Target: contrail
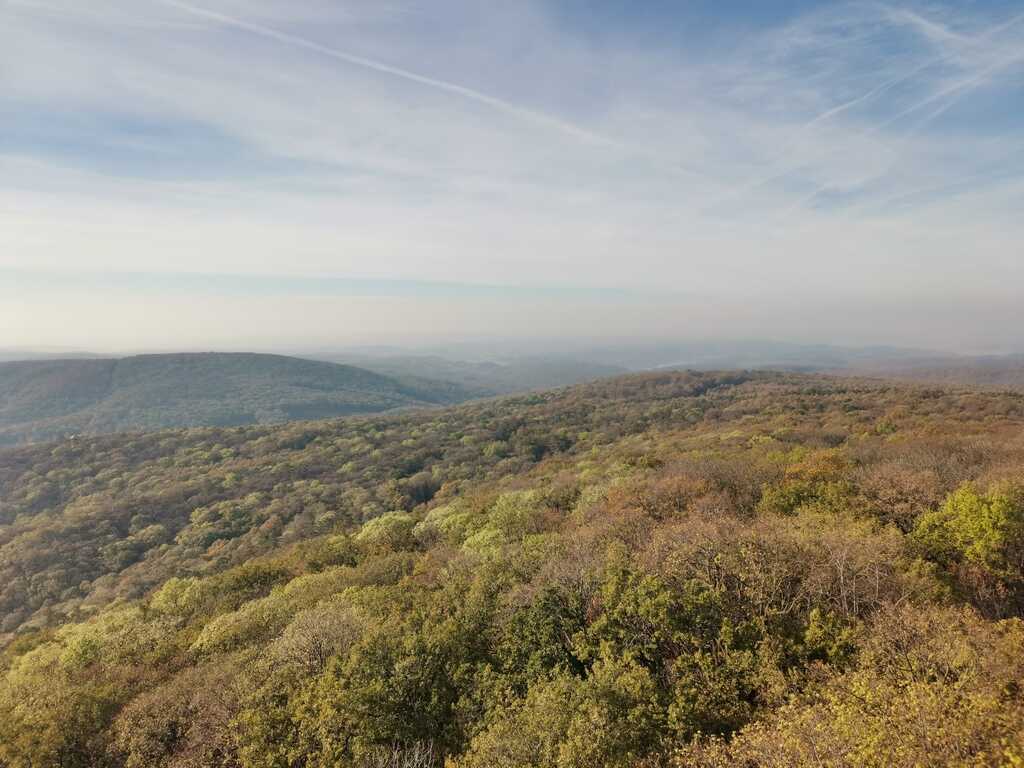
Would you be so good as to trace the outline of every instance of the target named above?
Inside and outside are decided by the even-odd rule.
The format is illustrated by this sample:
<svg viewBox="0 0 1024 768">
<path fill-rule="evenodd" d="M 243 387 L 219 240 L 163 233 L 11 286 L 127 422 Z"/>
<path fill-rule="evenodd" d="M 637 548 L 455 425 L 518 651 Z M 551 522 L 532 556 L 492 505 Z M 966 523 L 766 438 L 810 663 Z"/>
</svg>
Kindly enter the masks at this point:
<svg viewBox="0 0 1024 768">
<path fill-rule="evenodd" d="M 789 175 L 795 169 L 786 167 L 786 162 L 793 156 L 800 141 L 812 128 L 911 79 L 925 69 L 942 60 L 929 60 L 898 76 L 878 85 L 857 97 L 824 111 L 797 128 L 789 140 L 787 149 L 771 162 L 775 169 L 769 174 L 756 177 L 720 195 L 705 207 L 705 210 L 728 200 L 734 199 L 755 189 Z"/>
<path fill-rule="evenodd" d="M 759 177 L 731 190 L 712 202 L 712 206 L 736 197 L 789 174 L 793 169 L 784 169 L 784 164 L 793 154 L 799 141 L 809 129 L 907 81 L 911 80 L 921 72 L 931 67 L 943 64 L 959 56 L 954 52 L 930 59 L 902 74 L 871 89 L 860 96 L 821 113 L 797 129 L 790 141 L 790 148 L 772 162 L 779 169 L 767 176 Z M 883 129 L 912 113 L 947 96 L 953 95 L 951 99 L 927 116 L 901 138 L 905 140 L 920 131 L 925 125 L 938 117 L 994 73 L 1012 66 L 1024 58 L 1024 54 L 1018 54 L 988 66 L 973 78 L 949 87 L 907 108 L 872 128 L 871 133 L 877 134 Z M 1006 21 L 991 28 L 973 40 L 976 44 L 984 43 L 1024 20 L 1024 14 L 1018 14 Z M 815 197 L 829 186 L 825 185 L 811 194 L 808 199 Z M 950 35 L 958 40 L 963 40 L 962 36 Z"/>
<path fill-rule="evenodd" d="M 912 70 L 879 85 L 855 98 L 821 113 L 799 127 L 790 139 L 788 149 L 772 161 L 776 169 L 768 175 L 754 178 L 720 196 L 709 204 L 709 207 L 737 197 L 745 193 L 789 175 L 794 169 L 785 167 L 786 162 L 794 155 L 796 146 L 803 136 L 815 126 L 828 120 L 914 77 L 921 71 L 937 62 L 929 61 L 916 67 Z"/>
<path fill-rule="evenodd" d="M 974 77 L 943 89 L 921 101 L 903 110 L 889 120 L 882 124 L 883 128 L 920 109 L 944 98 L 950 96 L 949 101 L 942 105 L 912 129 L 910 136 L 926 124 L 946 111 L 966 95 L 980 86 L 993 75 L 1015 65 L 1024 58 L 1024 53 L 1019 53 L 999 61 L 987 67 Z"/>
<path fill-rule="evenodd" d="M 806 130 L 874 97 L 883 93 L 903 83 L 912 79 L 924 70 L 943 62 L 951 57 L 944 57 L 927 61 L 905 73 L 873 88 L 860 96 L 826 111 L 820 114 L 808 122 L 798 131 L 798 135 Z"/>
<path fill-rule="evenodd" d="M 809 130 L 822 123 L 903 83 L 911 80 L 923 71 L 951 59 L 952 54 L 925 61 L 900 75 L 878 85 L 855 98 L 822 112 L 796 129 L 789 141 L 789 148 L 771 162 L 777 169 L 770 174 L 753 179 L 719 197 L 712 205 L 716 205 L 786 176 L 793 172 L 792 168 L 786 168 L 785 164 L 794 154 L 798 143 Z"/>
<path fill-rule="evenodd" d="M 1022 54 L 1016 54 L 986 67 L 976 76 L 968 80 L 946 88 L 935 94 L 901 111 L 894 116 L 876 126 L 876 130 L 891 125 L 906 116 L 953 93 L 954 98 L 931 115 L 915 129 L 935 118 L 950 108 L 955 101 L 978 86 L 992 74 L 1012 66 L 1022 59 Z M 931 66 L 945 63 L 959 56 L 958 52 L 953 52 L 924 63 L 902 77 L 878 87 L 862 97 L 836 108 L 825 114 L 829 116 L 878 93 L 910 79 L 920 71 Z M 984 43 L 1024 20 L 1024 13 L 1014 16 L 1005 22 L 990 29 L 972 41 L 977 44 Z M 811 121 L 808 126 L 818 122 L 819 118 Z M 963 36 L 953 36 L 958 40 L 963 40 Z"/>
<path fill-rule="evenodd" d="M 1013 65 L 1024 58 L 1024 53 L 1008 58 L 988 67 L 975 77 L 951 87 L 944 89 L 939 93 L 901 112 L 894 118 L 882 124 L 879 128 L 884 127 L 917 110 L 946 96 L 951 97 L 911 127 L 902 137 L 903 142 L 909 140 L 922 130 L 926 125 L 939 117 L 951 108 L 968 93 L 977 87 L 995 72 Z M 879 207 L 906 199 L 922 193 L 952 188 L 988 176 L 986 172 L 966 176 L 954 183 L 924 188 L 888 198 Z M 804 204 L 828 189 L 830 185 L 826 184 L 821 186 L 806 198 L 799 201 L 798 205 Z M 899 165 L 898 161 L 890 170 Z"/>
<path fill-rule="evenodd" d="M 171 7 L 194 16 L 214 21 L 292 46 L 302 48 L 359 67 L 388 75 L 456 95 L 528 121 L 556 129 L 577 139 L 593 144 L 614 145 L 614 141 L 567 122 L 533 110 L 528 109 L 465 86 L 424 75 L 327 46 L 308 39 L 176 0 L 153 0 L 157 3 Z"/>
<path fill-rule="evenodd" d="M 646 148 L 638 147 L 585 129 L 566 121 L 518 105 L 471 88 L 356 55 L 298 36 L 177 0 L 153 0 L 159 4 L 174 8 L 194 16 L 230 26 L 289 45 L 312 51 L 349 64 L 416 83 L 461 97 L 482 104 L 520 119 L 550 128 L 590 145 L 611 148 L 625 154 L 657 162 L 663 171 L 690 177 L 707 178 L 705 173 L 681 163 L 667 163 L 663 156 Z"/>
</svg>

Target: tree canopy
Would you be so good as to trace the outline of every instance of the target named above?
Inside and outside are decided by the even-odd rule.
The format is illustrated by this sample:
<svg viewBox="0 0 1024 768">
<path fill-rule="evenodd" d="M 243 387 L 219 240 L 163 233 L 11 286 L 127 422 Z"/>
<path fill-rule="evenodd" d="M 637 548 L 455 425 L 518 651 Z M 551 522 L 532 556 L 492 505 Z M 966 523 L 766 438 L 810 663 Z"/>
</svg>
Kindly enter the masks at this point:
<svg viewBox="0 0 1024 768">
<path fill-rule="evenodd" d="M 372 768 L 676 768 L 732 766 L 1011 766 L 1024 764 L 1024 580 L 1021 561 L 1024 398 L 792 375 L 660 373 L 438 411 L 299 425 L 184 431 L 73 441 L 0 453 L 0 535 L 7 621 L 0 671 L 0 766 L 7 768 L 291 768 L 298 766 Z"/>
</svg>

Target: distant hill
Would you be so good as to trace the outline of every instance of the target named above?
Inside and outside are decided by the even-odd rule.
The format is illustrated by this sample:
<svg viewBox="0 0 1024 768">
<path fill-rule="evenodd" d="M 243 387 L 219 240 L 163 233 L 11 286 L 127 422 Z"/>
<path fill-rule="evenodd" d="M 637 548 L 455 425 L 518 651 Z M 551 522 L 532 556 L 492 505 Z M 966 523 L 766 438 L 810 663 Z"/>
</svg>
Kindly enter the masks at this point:
<svg viewBox="0 0 1024 768">
<path fill-rule="evenodd" d="M 111 356 L 92 353 L 71 348 L 37 348 L 15 347 L 0 347 L 0 363 L 17 361 L 54 360 L 79 359 L 97 359 Z"/>
<path fill-rule="evenodd" d="M 632 370 L 667 369 L 710 370 L 740 369 L 757 370 L 818 371 L 856 366 L 865 362 L 878 363 L 916 359 L 933 354 L 927 351 L 889 347 L 847 347 L 828 345 L 803 344 L 760 340 L 707 340 L 699 341 L 661 342 L 596 346 L 580 350 L 579 355 L 583 359 L 623 366 Z"/>
<path fill-rule="evenodd" d="M 459 360 L 438 355 L 400 354 L 380 355 L 352 353 L 325 358 L 333 361 L 355 365 L 404 381 L 419 377 L 450 382 L 479 396 L 492 396 L 567 386 L 626 373 L 626 368 L 606 363 L 556 357 L 540 356 L 515 357 L 498 361 Z"/>
<path fill-rule="evenodd" d="M 907 361 L 873 361 L 836 371 L 843 374 L 858 376 L 871 376 L 939 385 L 1002 390 L 1024 390 L 1024 355 L 1005 355 L 1007 356 L 945 357 L 924 358 Z"/>
<path fill-rule="evenodd" d="M 148 355 L 118 359 L 76 359 L 0 363 L 0 444 L 14 444 L 56 438 L 76 433 L 91 434 L 172 427 L 229 426 L 374 413 L 403 407 L 448 404 L 469 400 L 473 393 L 455 384 L 408 376 L 401 381 L 357 367 L 273 355 L 208 353 L 194 354 Z"/>
</svg>

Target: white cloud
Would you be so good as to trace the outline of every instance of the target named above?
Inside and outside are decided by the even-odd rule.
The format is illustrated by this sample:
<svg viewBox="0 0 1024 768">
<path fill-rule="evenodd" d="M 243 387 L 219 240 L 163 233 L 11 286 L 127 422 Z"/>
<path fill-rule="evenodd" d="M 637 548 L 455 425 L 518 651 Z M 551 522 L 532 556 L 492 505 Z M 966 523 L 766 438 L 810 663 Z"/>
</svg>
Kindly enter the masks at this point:
<svg viewBox="0 0 1024 768">
<path fill-rule="evenodd" d="M 94 137 L 0 144 L 0 268 L 245 272 L 523 283 L 550 281 L 739 297 L 841 295 L 850 307 L 926 294 L 966 306 L 981 296 L 999 297 L 1024 277 L 1016 252 L 1024 231 L 1019 219 L 1024 163 L 1020 116 L 1000 111 L 998 97 L 1020 99 L 1024 17 L 983 17 L 952 5 L 943 10 L 873 4 L 830 4 L 778 27 L 733 32 L 732 46 L 686 53 L 588 41 L 536 2 L 482 6 L 457 0 L 420 5 L 270 0 L 139 1 L 14 0 L 0 29 L 0 113 L 58 121 L 68 114 L 96 116 Z M 140 155 L 159 165 L 159 153 L 200 129 L 215 138 L 200 146 L 209 174 L 175 174 L 172 152 L 164 175 L 127 171 Z M 267 167 L 252 173 L 217 156 L 219 144 L 244 146 Z M 117 126 L 125 120 L 161 128 L 153 133 Z M 774 332 L 767 316 L 750 333 Z M 462 308 L 463 326 L 477 308 Z M 968 332 L 985 335 L 981 321 Z"/>
</svg>

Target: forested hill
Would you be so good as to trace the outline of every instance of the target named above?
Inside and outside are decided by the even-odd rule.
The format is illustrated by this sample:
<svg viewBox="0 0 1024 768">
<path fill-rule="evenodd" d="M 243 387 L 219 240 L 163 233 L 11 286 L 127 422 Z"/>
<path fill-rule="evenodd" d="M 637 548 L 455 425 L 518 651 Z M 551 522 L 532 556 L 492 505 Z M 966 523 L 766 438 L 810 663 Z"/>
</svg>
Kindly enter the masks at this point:
<svg viewBox="0 0 1024 768">
<path fill-rule="evenodd" d="M 406 377 L 401 381 L 356 367 L 272 355 L 209 353 L 201 354 L 146 355 L 119 359 L 83 359 L 0 363 L 0 445 L 52 439 L 73 434 L 92 434 L 173 427 L 244 425 L 378 412 L 399 407 L 460 402 L 472 395 L 459 385 Z"/>
<path fill-rule="evenodd" d="M 534 390 L 561 387 L 624 374 L 628 372 L 624 367 L 562 357 L 511 356 L 501 362 L 460 360 L 431 355 L 365 355 L 351 354 L 330 358 L 332 362 L 348 363 L 401 380 L 411 376 L 426 377 L 433 380 L 453 382 L 482 397 L 519 393 Z"/>
<path fill-rule="evenodd" d="M 0 611 L 7 631 L 33 616 L 46 622 L 123 597 L 137 597 L 167 577 L 221 569 L 321 532 L 344 530 L 390 511 L 412 509 L 474 481 L 518 474 L 550 455 L 584 450 L 649 428 L 700 419 L 712 393 L 726 399 L 747 375 L 663 374 L 611 380 L 573 388 L 435 410 L 275 426 L 159 432 L 76 439 L 0 452 Z"/>
<path fill-rule="evenodd" d="M 0 451 L 0 607 L 7 646 L 0 654 L 0 767 L 288 768 L 299 765 L 350 768 L 723 768 L 727 766 L 1014 766 L 1024 758 L 1024 394 L 958 391 L 794 374 L 664 372 L 446 408 L 285 425 L 183 430 L 77 439 Z"/>
<path fill-rule="evenodd" d="M 841 373 L 857 376 L 875 376 L 935 385 L 1024 391 L 1024 355 L 1005 355 L 950 358 L 923 358 L 909 362 L 898 363 L 891 361 L 859 364 L 846 369 Z"/>
</svg>

